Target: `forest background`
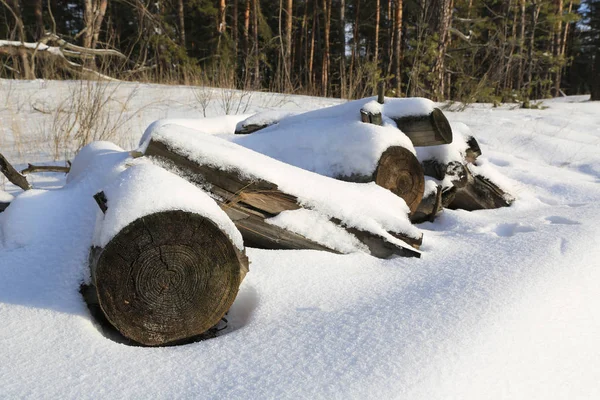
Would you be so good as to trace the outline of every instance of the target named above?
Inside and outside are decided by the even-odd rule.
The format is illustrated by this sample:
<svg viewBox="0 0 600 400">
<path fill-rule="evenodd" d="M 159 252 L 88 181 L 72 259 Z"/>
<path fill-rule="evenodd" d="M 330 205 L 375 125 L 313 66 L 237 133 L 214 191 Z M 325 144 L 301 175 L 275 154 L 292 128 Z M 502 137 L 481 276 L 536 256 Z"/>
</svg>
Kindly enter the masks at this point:
<svg viewBox="0 0 600 400">
<path fill-rule="evenodd" d="M 384 83 L 387 96 L 423 96 L 437 101 L 452 100 L 466 102 L 521 102 L 527 107 L 529 100 L 556 96 L 591 93 L 593 100 L 600 100 L 600 0 L 214 0 L 0 0 L 0 78 L 45 79 L 98 78 L 210 86 L 348 98 L 358 98 L 374 94 L 378 85 Z"/>
</svg>

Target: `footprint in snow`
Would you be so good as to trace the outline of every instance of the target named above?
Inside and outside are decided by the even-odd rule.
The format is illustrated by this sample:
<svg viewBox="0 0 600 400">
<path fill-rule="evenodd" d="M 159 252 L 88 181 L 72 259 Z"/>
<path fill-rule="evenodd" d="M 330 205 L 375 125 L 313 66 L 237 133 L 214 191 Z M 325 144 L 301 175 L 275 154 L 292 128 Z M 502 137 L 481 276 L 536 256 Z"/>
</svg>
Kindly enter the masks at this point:
<svg viewBox="0 0 600 400">
<path fill-rule="evenodd" d="M 518 233 L 524 233 L 537 231 L 533 227 L 525 225 L 518 223 L 505 223 L 497 225 L 493 232 L 498 236 L 503 237 L 509 237 L 513 236 Z"/>
<path fill-rule="evenodd" d="M 581 223 L 579 222 L 562 217 L 558 216 L 550 216 L 545 218 L 546 221 L 550 224 L 572 225 L 578 225 Z"/>
<path fill-rule="evenodd" d="M 496 158 L 488 158 L 488 160 L 492 163 L 497 166 L 502 167 L 510 166 L 511 164 L 511 163 L 505 160 L 500 159 Z"/>
</svg>

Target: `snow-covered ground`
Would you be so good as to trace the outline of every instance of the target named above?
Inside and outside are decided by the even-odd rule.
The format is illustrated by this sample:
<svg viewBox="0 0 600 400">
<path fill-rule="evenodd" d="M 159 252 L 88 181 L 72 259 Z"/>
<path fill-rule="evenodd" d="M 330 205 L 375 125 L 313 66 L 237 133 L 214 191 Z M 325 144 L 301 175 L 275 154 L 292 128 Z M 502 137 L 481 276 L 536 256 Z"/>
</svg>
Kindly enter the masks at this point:
<svg viewBox="0 0 600 400">
<path fill-rule="evenodd" d="M 247 398 L 572 399 L 600 399 L 600 114 L 600 104 L 586 101 L 586 96 L 544 101 L 545 110 L 524 110 L 475 104 L 462 112 L 447 112 L 450 121 L 467 123 L 483 149 L 480 168 L 494 168 L 505 176 L 517 199 L 510 208 L 472 212 L 447 210 L 434 222 L 419 225 L 424 235 L 422 259 L 379 260 L 363 254 L 337 255 L 312 251 L 266 251 L 249 249 L 250 271 L 230 312 L 228 330 L 217 338 L 178 347 L 162 348 L 129 347 L 108 340 L 97 330 L 77 289 L 87 272 L 87 253 L 93 234 L 97 207 L 86 191 L 90 186 L 68 184 L 64 189 L 30 192 L 0 216 L 0 398 Z M 112 87 L 107 116 L 118 120 L 111 139 L 124 148 L 135 148 L 145 128 L 155 119 L 215 116 L 226 113 L 250 114 L 265 110 L 303 111 L 338 104 L 339 100 L 178 87 L 125 84 Z M 73 143 L 52 147 L 56 123 L 68 111 L 65 102 L 79 82 L 0 82 L 0 152 L 19 165 L 72 158 Z M 64 185 L 64 176 L 43 173 L 32 181 L 37 188 L 55 188 Z M 6 182 L 0 187 L 17 196 L 19 191 Z M 230 118 L 233 127 L 241 118 Z"/>
</svg>

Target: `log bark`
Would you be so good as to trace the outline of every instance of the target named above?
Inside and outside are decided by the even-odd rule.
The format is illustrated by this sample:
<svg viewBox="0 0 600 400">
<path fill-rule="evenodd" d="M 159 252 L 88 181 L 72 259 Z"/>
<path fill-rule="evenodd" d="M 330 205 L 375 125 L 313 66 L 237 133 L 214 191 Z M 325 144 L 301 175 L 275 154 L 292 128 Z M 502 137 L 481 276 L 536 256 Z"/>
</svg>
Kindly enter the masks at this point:
<svg viewBox="0 0 600 400">
<path fill-rule="evenodd" d="M 234 301 L 240 284 L 248 270 L 248 259 L 211 220 L 193 213 L 176 210 L 154 213 L 135 220 L 115 236 L 104 248 L 94 247 L 90 253 L 90 264 L 92 279 L 102 311 L 110 323 L 124 336 L 140 344 L 150 346 L 163 345 L 186 339 L 202 334 L 218 323 Z"/>
<path fill-rule="evenodd" d="M 289 232 L 269 224 L 264 220 L 287 210 L 295 210 L 301 208 L 295 196 L 282 192 L 274 183 L 257 179 L 249 179 L 236 170 L 226 170 L 210 165 L 201 165 L 170 149 L 162 142 L 152 139 L 147 148 L 145 154 L 168 164 L 173 164 L 179 173 L 185 174 L 186 178 L 208 187 L 220 206 L 230 217 L 241 232 L 247 246 L 274 249 L 316 249 L 337 252 L 295 233 Z M 383 258 L 394 256 L 419 257 L 420 253 L 404 247 L 389 243 L 385 238 L 372 233 L 354 229 L 357 238 L 368 246 L 373 256 Z M 394 233 L 395 237 L 418 249 L 421 239 L 413 239 Z M 331 221 L 342 225 L 343 221 Z"/>
<path fill-rule="evenodd" d="M 410 116 L 397 118 L 392 118 L 396 123 L 399 129 L 410 138 L 414 146 L 431 146 L 451 143 L 453 139 L 451 126 L 443 113 L 440 109 L 435 108 L 431 114 L 427 115 Z"/>
<path fill-rule="evenodd" d="M 0 170 L 7 178 L 10 182 L 24 190 L 28 190 L 32 188 L 27 179 L 16 170 L 1 153 L 0 156 Z"/>
</svg>

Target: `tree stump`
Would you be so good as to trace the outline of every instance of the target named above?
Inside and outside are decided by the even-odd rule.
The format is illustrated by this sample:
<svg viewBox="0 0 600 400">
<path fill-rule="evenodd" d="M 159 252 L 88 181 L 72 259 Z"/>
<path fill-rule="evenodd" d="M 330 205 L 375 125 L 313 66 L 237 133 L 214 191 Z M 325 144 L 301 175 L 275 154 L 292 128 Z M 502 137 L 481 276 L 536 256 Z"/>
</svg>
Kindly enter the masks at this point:
<svg viewBox="0 0 600 400">
<path fill-rule="evenodd" d="M 230 307 L 236 296 L 241 282 L 248 270 L 248 261 L 244 253 L 236 248 L 227 235 L 220 230 L 214 222 L 197 214 L 175 210 L 154 213 L 137 219 L 122 230 L 103 248 L 91 248 L 90 261 L 93 283 L 97 291 L 100 307 L 111 324 L 126 337 L 144 345 L 152 346 L 165 344 L 199 335 L 217 324 Z"/>
<path fill-rule="evenodd" d="M 387 149 L 380 158 L 373 179 L 378 185 L 388 189 L 400 197 L 404 199 L 411 212 L 414 213 L 422 200 L 425 185 L 423 169 L 415 155 L 404 147 L 394 146 Z"/>
</svg>

